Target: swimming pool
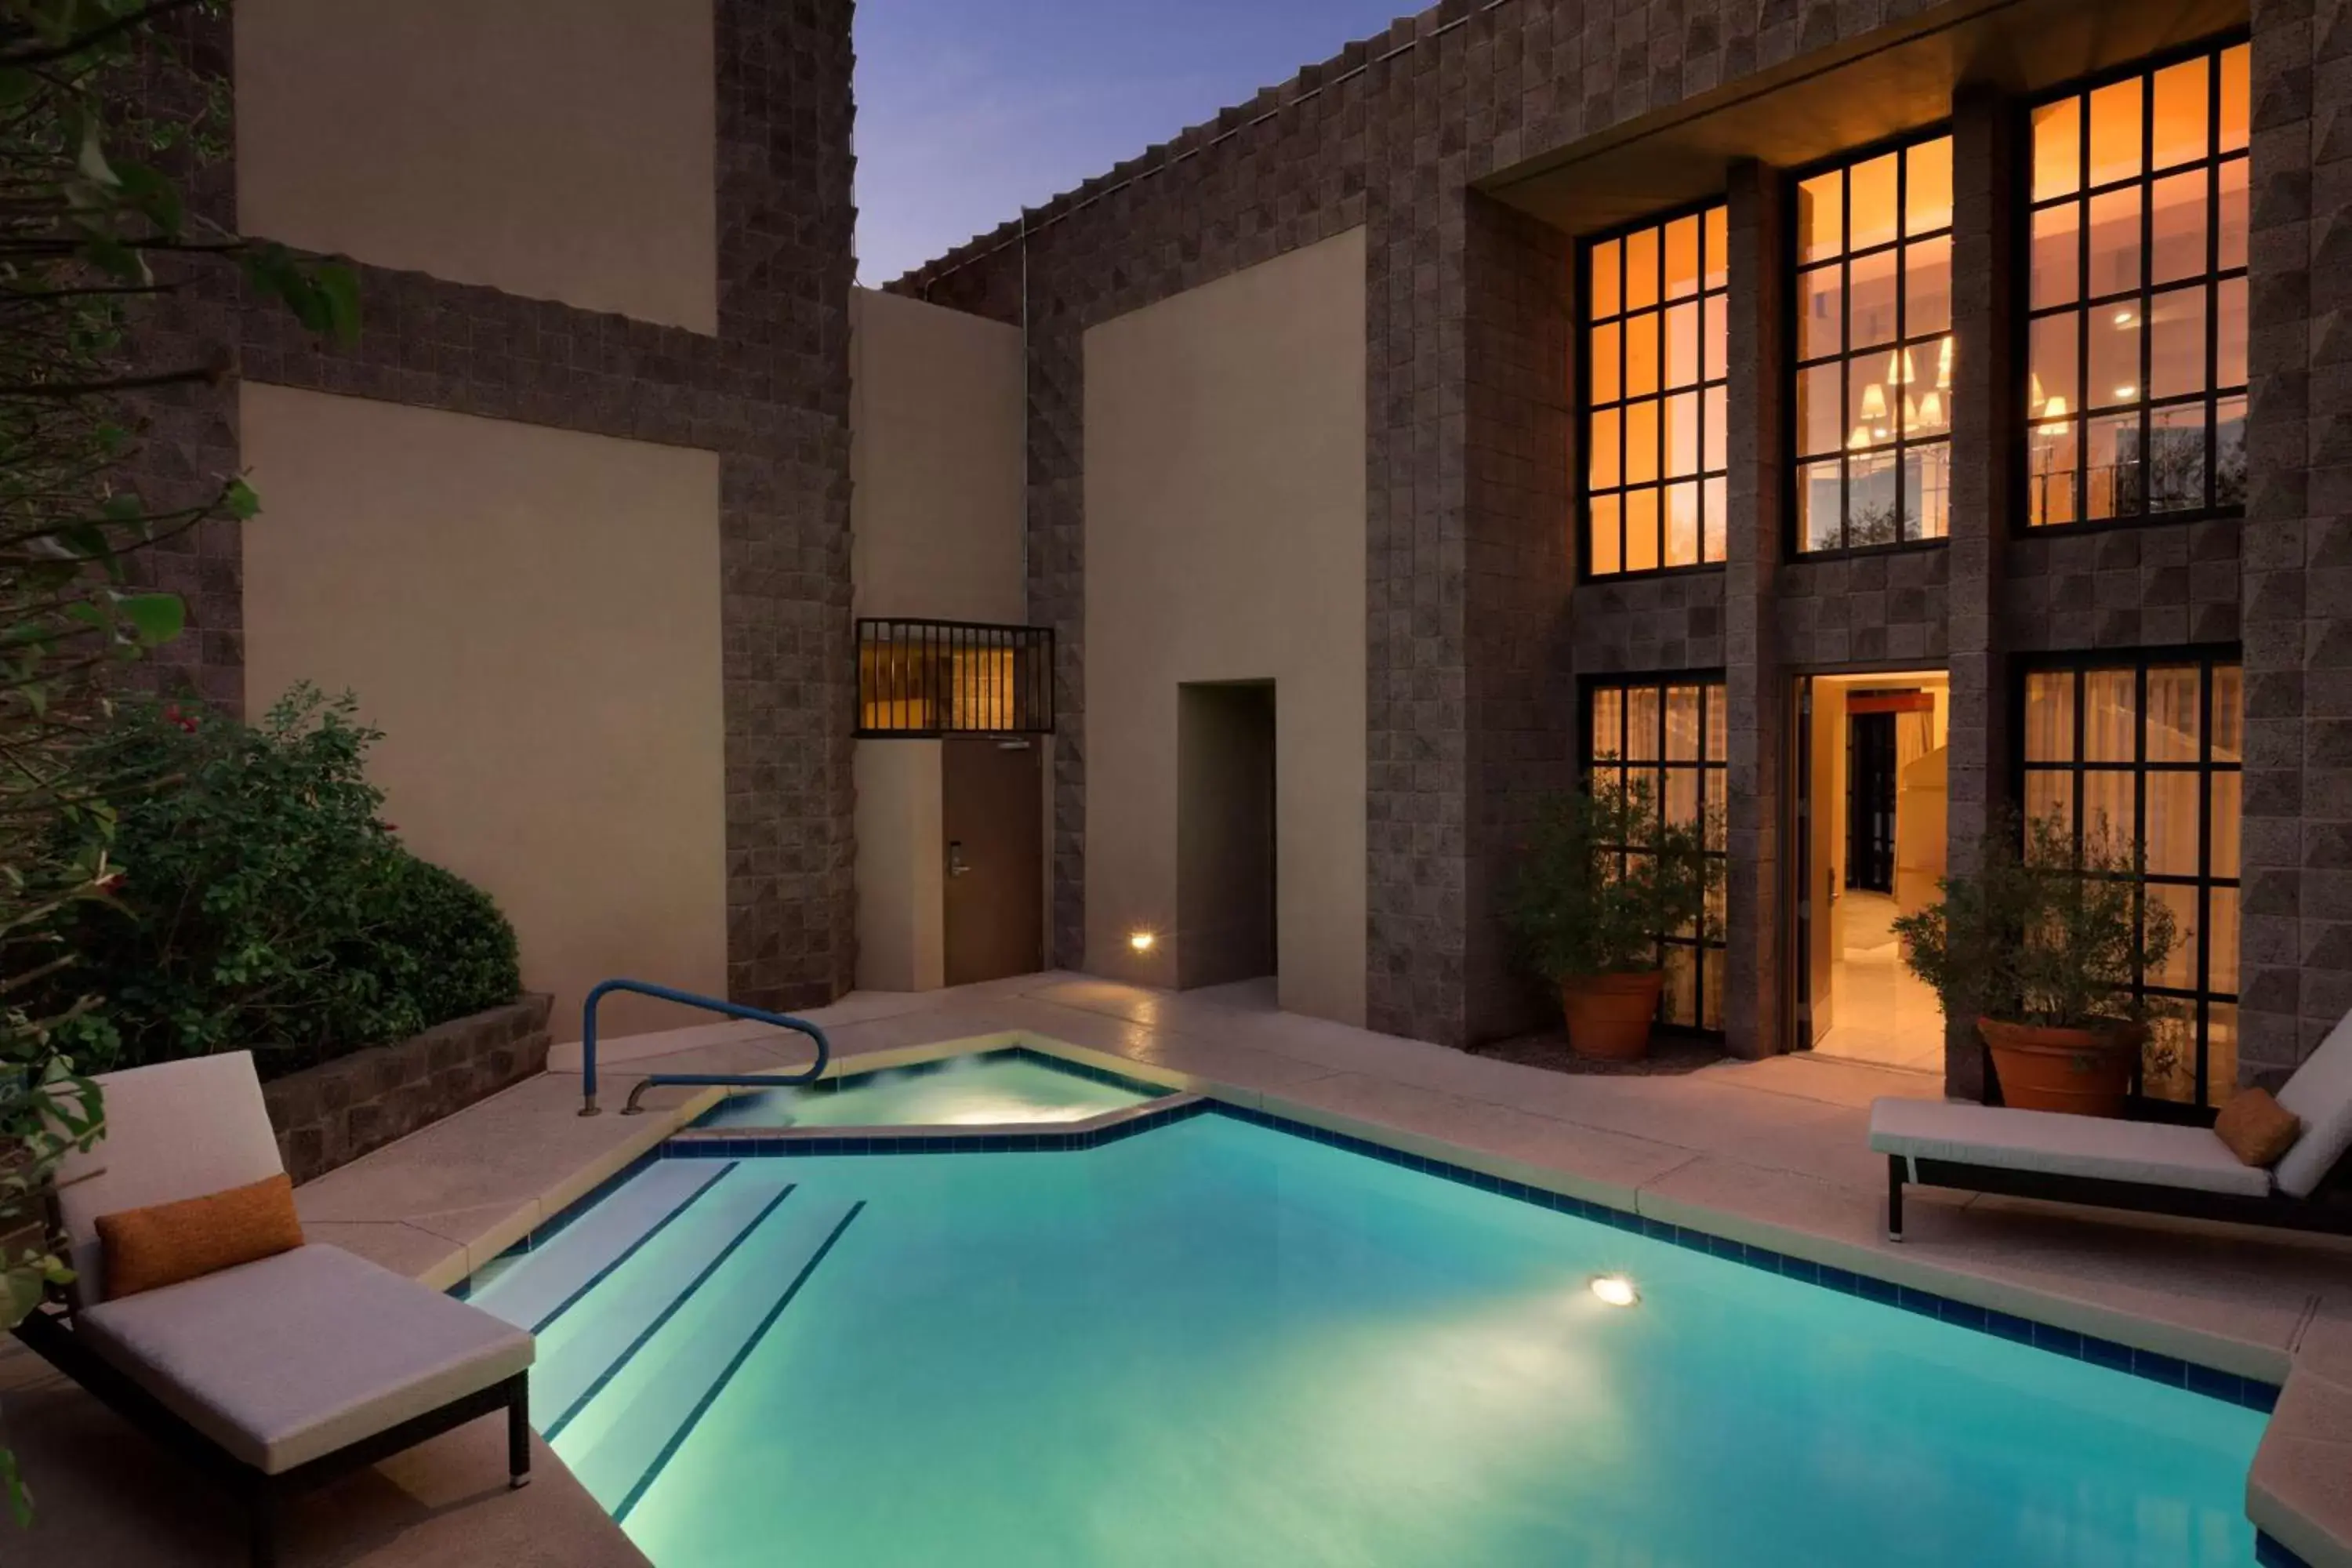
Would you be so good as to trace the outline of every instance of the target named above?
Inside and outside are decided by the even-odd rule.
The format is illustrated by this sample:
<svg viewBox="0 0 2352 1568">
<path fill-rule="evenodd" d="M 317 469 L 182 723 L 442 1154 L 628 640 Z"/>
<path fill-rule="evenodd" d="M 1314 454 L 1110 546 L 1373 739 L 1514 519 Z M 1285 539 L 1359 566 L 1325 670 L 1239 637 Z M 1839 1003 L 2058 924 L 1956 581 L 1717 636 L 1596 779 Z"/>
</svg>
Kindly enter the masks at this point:
<svg viewBox="0 0 2352 1568">
<path fill-rule="evenodd" d="M 899 1563 L 1478 1565 L 2055 1564 L 2167 1568 L 2252 1563 L 2242 1495 L 2263 1412 L 2179 1386 L 2190 1369 L 2143 1355 L 2140 1375 L 2088 1360 L 2100 1347 L 2044 1329 L 2045 1350 L 1999 1336 L 2032 1328 L 1928 1300 L 1780 1260 L 1842 1290 L 1707 1252 L 1212 1110 L 1080 1151 L 662 1160 L 644 1167 L 476 1299 L 542 1333 L 533 1411 L 559 1453 L 659 1568 Z M 1637 1303 L 1609 1307 L 1590 1288 L 1599 1275 L 1631 1280 Z M 2209 1385 L 2258 1405 L 2261 1392 L 2221 1377 Z"/>
<path fill-rule="evenodd" d="M 866 1072 L 856 1072 L 803 1088 L 735 1094 L 697 1121 L 702 1127 L 993 1125 L 1079 1121 L 1142 1104 L 1171 1092 L 1110 1073 L 1086 1068 L 1018 1047 Z"/>
</svg>

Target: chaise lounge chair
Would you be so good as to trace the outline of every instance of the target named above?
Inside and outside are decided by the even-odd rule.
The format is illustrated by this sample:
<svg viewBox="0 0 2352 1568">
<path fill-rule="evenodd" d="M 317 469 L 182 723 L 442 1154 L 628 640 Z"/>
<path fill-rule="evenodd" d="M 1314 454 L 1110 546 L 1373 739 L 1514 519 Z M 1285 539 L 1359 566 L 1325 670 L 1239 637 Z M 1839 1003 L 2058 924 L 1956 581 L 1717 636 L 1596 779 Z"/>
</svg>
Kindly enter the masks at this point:
<svg viewBox="0 0 2352 1568">
<path fill-rule="evenodd" d="M 1902 1240 L 1904 1187 L 1910 1184 L 2268 1226 L 2352 1235 L 2352 1194 L 2331 1181 L 2352 1144 L 2352 1016 L 2346 1017 L 2279 1091 L 2275 1099 L 2304 1123 L 2301 1134 L 2272 1170 L 2243 1164 L 2211 1129 L 1934 1101 L 1880 1098 L 1871 1107 L 1870 1147 L 1889 1156 L 1887 1235 Z"/>
<path fill-rule="evenodd" d="M 500 1408 L 508 1413 L 509 1485 L 524 1485 L 529 1474 L 528 1377 L 533 1338 L 494 1317 L 330 1245 L 308 1244 L 184 1281 L 109 1300 L 98 1216 L 223 1192 L 279 1175 L 283 1169 L 249 1052 L 139 1068 L 101 1077 L 107 1133 L 91 1153 L 70 1155 L 58 1175 L 57 1211 L 78 1277 L 71 1302 L 37 1310 L 16 1329 L 18 1338 L 119 1414 L 236 1490 L 250 1507 L 252 1563 L 265 1568 L 275 1561 L 278 1506 L 287 1494 L 380 1459 Z"/>
</svg>

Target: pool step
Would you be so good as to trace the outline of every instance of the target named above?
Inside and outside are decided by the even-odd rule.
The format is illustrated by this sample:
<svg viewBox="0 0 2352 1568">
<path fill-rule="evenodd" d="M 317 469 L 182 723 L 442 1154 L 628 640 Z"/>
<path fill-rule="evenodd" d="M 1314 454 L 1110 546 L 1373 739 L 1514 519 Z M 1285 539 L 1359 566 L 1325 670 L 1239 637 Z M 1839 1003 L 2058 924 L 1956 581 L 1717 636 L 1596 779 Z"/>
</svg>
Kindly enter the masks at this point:
<svg viewBox="0 0 2352 1568">
<path fill-rule="evenodd" d="M 656 1162 L 616 1189 L 544 1245 L 524 1254 L 469 1295 L 473 1304 L 515 1325 L 538 1333 L 642 1247 L 655 1240 L 726 1172 L 725 1165 L 700 1171 L 687 1168 L 694 1162 Z"/>
<path fill-rule="evenodd" d="M 532 1377 L 532 1407 L 536 1425 L 551 1441 L 560 1435 L 592 1395 L 678 1312 L 693 1291 L 725 1263 L 793 1189 L 783 1162 L 754 1162 L 730 1166 L 698 1195 L 688 1217 L 654 1237 L 541 1331 Z"/>
<path fill-rule="evenodd" d="M 615 1519 L 624 1519 L 656 1474 L 865 1205 L 862 1201 L 818 1199 L 798 1194 L 775 1204 L 691 1292 L 663 1325 L 624 1361 L 551 1440 L 580 1481 Z"/>
</svg>

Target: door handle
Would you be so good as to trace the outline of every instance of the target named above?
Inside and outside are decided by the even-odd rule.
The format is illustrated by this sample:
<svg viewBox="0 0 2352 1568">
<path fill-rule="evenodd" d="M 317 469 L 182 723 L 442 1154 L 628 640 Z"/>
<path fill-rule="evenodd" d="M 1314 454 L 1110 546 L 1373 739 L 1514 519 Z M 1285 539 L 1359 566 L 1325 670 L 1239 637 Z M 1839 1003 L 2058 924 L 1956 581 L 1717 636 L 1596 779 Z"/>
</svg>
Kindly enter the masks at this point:
<svg viewBox="0 0 2352 1568">
<path fill-rule="evenodd" d="M 961 841 L 950 841 L 948 847 L 947 864 L 947 874 L 951 878 L 967 874 L 972 868 L 963 855 L 963 847 Z"/>
</svg>

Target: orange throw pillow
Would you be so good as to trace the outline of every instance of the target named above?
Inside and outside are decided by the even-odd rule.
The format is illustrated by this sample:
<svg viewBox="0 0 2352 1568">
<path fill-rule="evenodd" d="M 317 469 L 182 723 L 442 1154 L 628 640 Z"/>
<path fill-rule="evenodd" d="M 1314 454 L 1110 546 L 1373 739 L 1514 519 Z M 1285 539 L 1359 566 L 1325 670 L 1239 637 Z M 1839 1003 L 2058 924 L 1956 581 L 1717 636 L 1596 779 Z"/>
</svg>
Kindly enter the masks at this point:
<svg viewBox="0 0 2352 1568">
<path fill-rule="evenodd" d="M 281 1173 L 257 1183 L 205 1196 L 98 1216 L 95 1225 L 104 1248 L 107 1295 L 110 1300 L 154 1289 L 299 1247 L 305 1243 L 288 1176 Z"/>
<path fill-rule="evenodd" d="M 2269 1091 L 2258 1088 L 2242 1090 L 2231 1099 L 2219 1114 L 2214 1131 L 2243 1164 L 2266 1169 L 2284 1156 L 2295 1142 L 2303 1128 L 2299 1117 L 2279 1105 Z"/>
</svg>

